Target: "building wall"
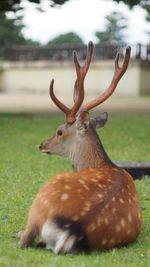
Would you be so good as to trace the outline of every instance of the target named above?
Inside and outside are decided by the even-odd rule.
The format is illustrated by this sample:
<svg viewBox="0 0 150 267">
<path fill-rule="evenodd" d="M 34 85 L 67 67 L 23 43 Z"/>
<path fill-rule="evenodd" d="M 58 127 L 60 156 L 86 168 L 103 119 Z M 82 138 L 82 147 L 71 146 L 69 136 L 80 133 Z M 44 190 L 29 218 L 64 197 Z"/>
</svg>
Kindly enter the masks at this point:
<svg viewBox="0 0 150 267">
<path fill-rule="evenodd" d="M 55 79 L 54 88 L 58 95 L 63 97 L 69 94 L 72 96 L 72 91 L 76 77 L 75 68 L 73 63 L 67 62 L 54 62 L 50 63 L 46 61 L 44 62 L 39 61 L 37 62 L 5 62 L 1 63 L 0 68 L 0 91 L 11 93 L 47 93 L 49 86 L 50 81 L 53 77 Z M 115 93 L 116 96 L 122 95 L 129 96 L 138 96 L 144 94 L 150 94 L 150 64 L 146 64 L 144 65 L 139 62 L 135 61 L 131 61 L 127 71 L 119 83 L 117 89 Z M 88 96 L 92 95 L 97 96 L 99 93 L 104 91 L 109 85 L 113 76 L 114 68 L 114 61 L 104 61 L 100 62 L 98 61 L 93 63 L 92 63 L 89 70 L 85 80 L 85 85 L 86 95 Z"/>
<path fill-rule="evenodd" d="M 150 62 L 141 62 L 141 66 L 140 70 L 141 68 L 140 79 L 140 84 L 139 86 L 141 90 L 141 94 L 143 95 L 147 95 L 149 94 L 150 96 Z"/>
</svg>

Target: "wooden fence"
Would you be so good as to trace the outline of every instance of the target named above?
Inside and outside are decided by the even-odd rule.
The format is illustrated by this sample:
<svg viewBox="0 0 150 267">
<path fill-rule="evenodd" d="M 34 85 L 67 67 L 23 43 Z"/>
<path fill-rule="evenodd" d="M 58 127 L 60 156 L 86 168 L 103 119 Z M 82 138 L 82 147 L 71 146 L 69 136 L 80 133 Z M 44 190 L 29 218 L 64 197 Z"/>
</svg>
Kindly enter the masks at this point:
<svg viewBox="0 0 150 267">
<path fill-rule="evenodd" d="M 5 49 L 0 47 L 0 58 L 9 61 L 68 61 L 72 60 L 72 54 L 75 49 L 78 53 L 80 60 L 85 59 L 86 51 L 86 46 L 80 45 L 69 45 L 65 44 L 63 45 L 40 46 L 18 46 L 10 48 Z M 98 60 L 114 59 L 115 56 L 117 51 L 118 51 L 123 54 L 123 50 L 124 51 L 126 46 L 124 45 L 119 45 L 121 46 L 116 45 L 104 44 L 96 44 L 95 47 L 94 56 L 93 60 L 100 61 Z M 132 45 L 132 59 L 150 60 L 150 44 L 149 46 L 145 46 L 140 44 L 136 45 Z"/>
</svg>

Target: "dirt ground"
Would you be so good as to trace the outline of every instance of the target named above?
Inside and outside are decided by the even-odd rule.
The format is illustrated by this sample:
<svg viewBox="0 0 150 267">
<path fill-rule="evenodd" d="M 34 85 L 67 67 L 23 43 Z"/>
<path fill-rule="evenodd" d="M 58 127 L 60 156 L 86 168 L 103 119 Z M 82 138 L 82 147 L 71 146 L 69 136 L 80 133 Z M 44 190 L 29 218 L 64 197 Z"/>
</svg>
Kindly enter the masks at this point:
<svg viewBox="0 0 150 267">
<path fill-rule="evenodd" d="M 55 113 L 59 112 L 58 108 L 54 105 L 50 98 L 48 94 L 13 94 L 5 94 L 1 93 L 0 96 L 0 113 L 12 112 L 15 113 L 51 113 L 51 112 Z M 95 111 L 107 111 L 111 114 L 119 115 L 124 114 L 140 114 L 138 115 L 145 114 L 150 115 L 150 96 L 148 97 L 112 97 L 100 106 L 97 108 L 95 108 Z M 69 98 L 70 97 L 65 96 L 63 97 L 65 98 L 60 100 L 66 105 L 70 107 L 72 106 L 72 104 Z M 86 103 L 91 101 L 93 99 L 85 99 Z"/>
</svg>

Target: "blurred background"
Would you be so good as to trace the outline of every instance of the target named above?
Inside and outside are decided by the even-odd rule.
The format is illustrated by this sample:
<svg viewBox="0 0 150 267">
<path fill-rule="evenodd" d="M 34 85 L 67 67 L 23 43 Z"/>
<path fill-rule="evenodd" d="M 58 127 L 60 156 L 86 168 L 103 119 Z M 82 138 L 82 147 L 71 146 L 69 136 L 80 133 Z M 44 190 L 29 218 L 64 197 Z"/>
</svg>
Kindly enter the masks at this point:
<svg viewBox="0 0 150 267">
<path fill-rule="evenodd" d="M 56 94 L 65 104 L 72 105 L 73 91 L 74 84 L 76 77 L 72 54 L 75 49 L 78 53 L 78 57 L 82 63 L 85 58 L 87 45 L 89 41 L 93 41 L 95 45 L 95 49 L 91 66 L 86 78 L 85 85 L 86 96 L 85 101 L 92 99 L 104 91 L 109 85 L 113 76 L 115 55 L 119 51 L 122 56 L 120 58 L 120 65 L 126 48 L 129 44 L 132 50 L 130 63 L 126 73 L 120 82 L 113 96 L 107 102 L 103 104 L 105 110 L 115 113 L 150 114 L 150 0 L 53 0 L 6 0 L 0 2 L 0 112 L 29 112 L 38 113 L 54 111 L 58 111 L 54 104 L 50 101 L 48 92 L 51 79 L 55 79 L 54 85 Z"/>
</svg>

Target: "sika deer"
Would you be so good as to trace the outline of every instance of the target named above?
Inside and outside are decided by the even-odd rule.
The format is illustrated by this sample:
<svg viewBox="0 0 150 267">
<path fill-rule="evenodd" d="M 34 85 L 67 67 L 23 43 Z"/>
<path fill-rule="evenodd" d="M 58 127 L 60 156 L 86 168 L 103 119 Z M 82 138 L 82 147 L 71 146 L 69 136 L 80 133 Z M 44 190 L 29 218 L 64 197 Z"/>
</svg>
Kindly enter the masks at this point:
<svg viewBox="0 0 150 267">
<path fill-rule="evenodd" d="M 41 189 L 34 200 L 29 213 L 26 229 L 20 236 L 20 245 L 22 248 L 31 246 L 36 236 L 41 235 L 43 241 L 48 249 L 58 253 L 67 253 L 98 250 L 107 250 L 129 244 L 136 240 L 141 228 L 141 210 L 136 191 L 132 178 L 126 171 L 114 165 L 111 161 L 106 153 L 96 132 L 96 127 L 103 127 L 107 119 L 107 113 L 103 113 L 98 119 L 90 120 L 88 116 L 88 111 L 106 100 L 112 94 L 116 87 L 118 82 L 127 69 L 130 56 L 130 47 L 127 48 L 124 61 L 122 67 L 119 67 L 119 53 L 115 61 L 115 72 L 111 83 L 107 90 L 99 97 L 90 103 L 82 106 L 84 95 L 84 79 L 89 67 L 91 61 L 93 50 L 93 45 L 90 41 L 88 48 L 86 62 L 83 67 L 80 66 L 75 52 L 74 59 L 77 75 L 74 90 L 74 104 L 71 110 L 59 101 L 56 97 L 53 90 L 54 80 L 52 80 L 50 87 L 50 95 L 55 104 L 66 114 L 66 123 L 59 127 L 55 135 L 41 144 L 40 149 L 43 153 L 52 154 L 65 155 L 72 159 L 77 172 L 66 172 L 58 174 L 49 180 Z"/>
</svg>

